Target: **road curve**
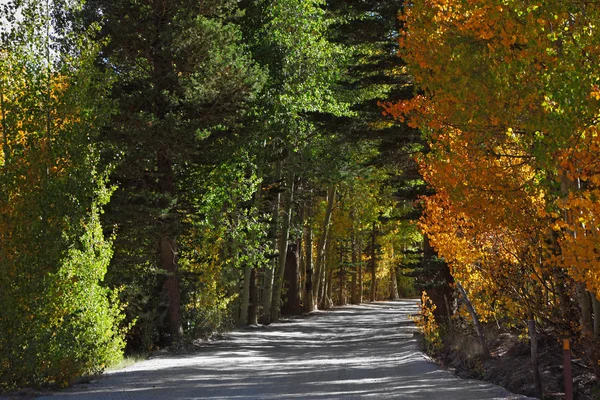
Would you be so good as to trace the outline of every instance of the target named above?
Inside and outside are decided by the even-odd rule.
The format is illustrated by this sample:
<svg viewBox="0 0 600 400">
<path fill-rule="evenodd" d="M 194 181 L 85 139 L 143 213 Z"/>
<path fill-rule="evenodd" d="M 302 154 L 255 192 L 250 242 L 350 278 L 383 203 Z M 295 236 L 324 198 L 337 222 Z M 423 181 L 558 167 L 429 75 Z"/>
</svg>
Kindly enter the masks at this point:
<svg viewBox="0 0 600 400">
<path fill-rule="evenodd" d="M 229 333 L 224 340 L 212 343 L 186 356 L 159 355 L 121 370 L 105 374 L 94 382 L 72 388 L 40 399 L 51 400 L 65 399 L 98 400 L 103 399 L 130 400 L 247 399 L 415 399 L 458 400 L 527 399 L 527 397 L 512 394 L 497 386 L 479 381 L 460 379 L 432 363 L 419 351 L 413 334 L 415 327 L 409 316 L 417 311 L 415 299 L 343 307 L 308 318 L 281 322 L 267 327 L 255 327 Z"/>
</svg>

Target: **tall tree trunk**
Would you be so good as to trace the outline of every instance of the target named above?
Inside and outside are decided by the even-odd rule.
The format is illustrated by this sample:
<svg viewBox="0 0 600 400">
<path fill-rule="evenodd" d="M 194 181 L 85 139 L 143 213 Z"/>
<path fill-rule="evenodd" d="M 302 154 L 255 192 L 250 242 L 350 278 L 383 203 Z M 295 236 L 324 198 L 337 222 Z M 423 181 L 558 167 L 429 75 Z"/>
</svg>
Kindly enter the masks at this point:
<svg viewBox="0 0 600 400">
<path fill-rule="evenodd" d="M 371 235 L 370 258 L 371 281 L 370 300 L 372 302 L 376 301 L 376 292 L 377 288 L 376 271 L 376 224 L 374 221 Z"/>
<path fill-rule="evenodd" d="M 580 309 L 580 322 L 583 330 L 583 334 L 591 338 L 593 336 L 592 319 L 592 307 L 589 296 L 584 283 L 578 282 L 576 286 L 577 297 Z"/>
<path fill-rule="evenodd" d="M 273 295 L 273 282 L 275 274 L 275 269 L 278 261 L 275 259 L 274 264 L 271 268 L 266 267 L 264 275 L 263 292 L 262 300 L 263 306 L 260 322 L 263 324 L 269 324 L 271 321 L 271 307 Z M 276 197 L 273 203 L 271 229 L 271 235 L 273 243 L 273 249 L 278 250 L 278 235 L 277 237 L 279 222 L 279 213 L 281 198 L 281 193 L 278 191 Z M 281 162 L 277 162 L 276 171 L 276 179 L 281 180 L 282 169 Z"/>
<path fill-rule="evenodd" d="M 321 234 L 318 242 L 316 270 L 315 274 L 317 278 L 313 285 L 313 297 L 316 297 L 316 302 L 320 301 L 319 296 L 322 281 L 319 277 L 324 276 L 323 265 L 327 243 L 327 239 L 331 220 L 336 192 L 336 186 L 332 184 L 328 189 L 327 200 L 327 207 L 321 230 Z"/>
<path fill-rule="evenodd" d="M 398 267 L 395 263 L 394 261 L 395 255 L 393 246 L 392 245 L 391 251 L 391 255 L 392 263 L 390 273 L 390 277 L 391 281 L 390 290 L 391 291 L 390 295 L 390 299 L 393 300 L 397 300 L 399 299 L 398 288 Z"/>
<path fill-rule="evenodd" d="M 595 293 L 590 293 L 592 298 L 593 314 L 594 314 L 593 325 L 594 334 L 596 337 L 600 336 L 600 302 L 597 297 Z"/>
<path fill-rule="evenodd" d="M 531 359 L 532 367 L 534 375 L 534 381 L 536 392 L 538 398 L 543 398 L 543 392 L 541 378 L 539 368 L 538 340 L 535 321 L 532 316 L 528 322 L 528 327 L 530 339 L 531 355 Z"/>
<path fill-rule="evenodd" d="M 344 255 L 344 251 L 343 246 L 340 245 L 340 262 L 339 277 L 338 300 L 338 305 L 345 305 L 346 303 L 346 299 L 344 294 L 345 274 Z"/>
<path fill-rule="evenodd" d="M 395 264 L 391 266 L 390 277 L 391 281 L 390 290 L 391 291 L 390 295 L 390 299 L 393 300 L 399 300 L 398 288 L 397 275 L 398 268 Z"/>
<path fill-rule="evenodd" d="M 249 290 L 249 300 L 248 321 L 248 325 L 256 325 L 258 321 L 257 316 L 258 318 L 258 292 L 256 282 L 257 268 L 252 268 L 251 271 Z"/>
<path fill-rule="evenodd" d="M 358 261 L 358 303 L 361 304 L 363 303 L 364 291 L 364 286 L 362 258 L 362 244 L 360 240 L 359 239 L 358 245 L 357 254 L 359 258 Z"/>
<path fill-rule="evenodd" d="M 313 293 L 313 289 L 316 279 L 319 277 L 313 273 L 312 246 L 312 228 L 309 221 L 306 226 L 305 243 L 305 254 L 306 272 L 305 295 L 305 308 L 307 312 L 312 312 L 315 308 L 315 301 Z"/>
<path fill-rule="evenodd" d="M 278 251 L 279 249 L 277 272 L 275 279 L 271 308 L 271 321 L 278 321 L 280 313 L 281 297 L 286 266 L 288 243 L 293 207 L 295 173 L 290 172 L 286 178 L 288 187 L 287 194 L 285 201 L 285 207 L 283 223 L 279 238 Z"/>
<path fill-rule="evenodd" d="M 358 277 L 357 264 L 357 256 L 355 238 L 354 232 L 352 233 L 351 252 L 351 259 L 353 271 L 352 275 L 351 288 L 351 304 L 358 304 L 357 281 Z"/>
<path fill-rule="evenodd" d="M 333 266 L 333 262 L 330 262 L 328 267 L 327 270 L 327 281 L 324 302 L 325 300 L 325 308 L 328 309 L 332 307 L 333 305 L 332 299 L 333 289 L 333 273 L 334 269 Z M 335 260 L 333 259 L 335 258 L 331 257 L 331 261 Z"/>
<path fill-rule="evenodd" d="M 489 348 L 485 339 L 484 332 L 482 328 L 477 314 L 465 290 L 459 281 L 455 280 L 456 285 L 459 290 L 461 294 L 473 321 L 483 352 L 485 358 L 490 358 Z"/>
<path fill-rule="evenodd" d="M 247 264 L 244 268 L 243 286 L 242 289 L 240 305 L 240 311 L 239 318 L 237 322 L 237 327 L 245 326 L 248 321 L 248 311 L 250 299 L 250 288 L 251 274 L 253 269 L 251 265 Z"/>
<path fill-rule="evenodd" d="M 321 271 L 319 281 L 318 305 L 321 309 L 325 309 L 327 289 L 327 256 L 325 251 L 322 256 L 321 267 Z"/>
<path fill-rule="evenodd" d="M 166 272 L 166 278 L 164 282 L 164 288 L 167 298 L 166 332 L 172 337 L 169 339 L 175 339 L 183 334 L 180 307 L 180 283 L 178 273 L 178 259 L 176 238 L 172 229 L 174 222 L 172 216 L 166 216 L 160 221 L 164 228 L 160 234 L 160 268 Z M 159 178 L 158 185 L 160 192 L 167 202 L 171 201 L 175 194 L 174 177 L 171 160 L 167 157 L 165 149 L 157 154 Z"/>
<path fill-rule="evenodd" d="M 305 253 L 303 249 L 304 242 L 303 242 L 302 238 L 299 238 L 296 243 L 297 253 L 298 254 L 299 266 L 298 283 L 297 294 L 299 301 L 302 306 L 303 310 L 306 299 L 305 298 L 305 290 L 304 290 L 306 279 L 306 270 Z M 301 221 L 305 218 L 302 216 Z"/>
<path fill-rule="evenodd" d="M 302 310 L 298 288 L 299 286 L 299 255 L 297 243 L 293 243 L 288 245 L 287 257 L 286 261 L 284 279 L 284 287 L 286 290 L 287 295 L 281 309 L 281 314 L 286 315 L 301 315 Z"/>
</svg>

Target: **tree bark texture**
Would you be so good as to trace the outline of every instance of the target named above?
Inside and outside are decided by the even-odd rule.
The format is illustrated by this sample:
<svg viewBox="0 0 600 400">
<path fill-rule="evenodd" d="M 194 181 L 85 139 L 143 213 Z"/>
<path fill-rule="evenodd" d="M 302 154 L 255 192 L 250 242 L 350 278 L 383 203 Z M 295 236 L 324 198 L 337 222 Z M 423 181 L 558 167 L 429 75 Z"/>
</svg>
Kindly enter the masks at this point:
<svg viewBox="0 0 600 400">
<path fill-rule="evenodd" d="M 287 183 L 288 187 L 285 202 L 285 208 L 282 227 L 279 237 L 278 248 L 279 253 L 278 258 L 277 272 L 275 278 L 272 297 L 271 312 L 271 321 L 273 322 L 279 319 L 281 303 L 281 298 L 286 265 L 289 236 L 293 209 L 294 185 L 295 174 L 291 171 L 287 177 Z"/>
<path fill-rule="evenodd" d="M 163 286 L 167 299 L 166 332 L 171 336 L 171 340 L 183 334 L 180 307 L 181 298 L 180 289 L 180 283 L 178 273 L 177 244 L 173 227 L 176 223 L 173 216 L 169 215 L 160 219 L 160 223 L 163 228 L 161 231 L 159 240 L 160 244 L 160 268 L 165 271 L 166 277 Z M 166 202 L 171 201 L 175 194 L 174 175 L 171 161 L 168 157 L 165 149 L 157 153 L 157 162 L 159 175 L 158 186 L 160 192 Z"/>
<path fill-rule="evenodd" d="M 362 259 L 362 244 L 359 240 L 357 253 L 358 257 L 358 302 L 360 305 L 363 301 L 364 295 L 364 281 Z"/>
<path fill-rule="evenodd" d="M 237 325 L 241 327 L 246 325 L 248 321 L 248 311 L 250 299 L 249 300 L 251 274 L 253 269 L 251 265 L 246 265 L 244 268 L 243 284 L 241 296 L 240 307 L 240 312 L 238 320 Z"/>
<path fill-rule="evenodd" d="M 529 319 L 528 324 L 528 329 L 530 338 L 531 356 L 531 360 L 534 377 L 534 382 L 536 390 L 537 397 L 541 399 L 543 395 L 542 383 L 539 368 L 538 340 L 536 329 L 536 324 L 534 319 Z"/>
<path fill-rule="evenodd" d="M 263 307 L 260 322 L 263 324 L 269 324 L 271 321 L 271 309 L 273 294 L 273 290 L 275 271 L 277 260 L 275 260 L 273 266 L 265 268 L 262 299 Z M 279 221 L 279 211 L 281 199 L 281 195 L 278 191 L 273 203 L 272 212 L 271 232 L 273 244 L 273 249 L 278 249 L 278 242 L 277 237 Z M 281 179 L 281 162 L 277 162 L 277 171 L 276 175 L 277 179 Z"/>
<path fill-rule="evenodd" d="M 258 292 L 256 282 L 257 268 L 252 268 L 251 273 L 250 279 L 249 294 L 249 300 L 248 321 L 248 325 L 256 325 L 258 321 Z"/>
<path fill-rule="evenodd" d="M 371 284 L 370 294 L 369 299 L 372 302 L 376 301 L 377 281 L 376 272 L 376 224 L 374 221 L 371 235 L 370 258 Z"/>
<path fill-rule="evenodd" d="M 316 268 L 315 274 L 317 278 L 313 285 L 313 296 L 317 302 L 321 300 L 319 295 L 321 291 L 321 286 L 325 276 L 324 271 L 325 250 L 326 250 L 328 234 L 331 220 L 336 192 L 336 185 L 331 185 L 328 190 L 327 199 L 327 207 L 321 230 L 321 234 L 318 241 Z"/>
<path fill-rule="evenodd" d="M 345 283 L 345 267 L 344 260 L 345 256 L 344 251 L 344 247 L 340 244 L 340 264 L 338 277 L 339 277 L 338 300 L 338 305 L 345 305 L 346 301 L 344 289 Z"/>
<path fill-rule="evenodd" d="M 483 351 L 484 357 L 488 358 L 490 357 L 489 348 L 485 339 L 484 332 L 482 328 L 477 314 L 464 288 L 459 281 L 455 281 L 456 285 L 460 292 L 463 298 L 465 304 L 470 314 L 478 336 Z"/>
<path fill-rule="evenodd" d="M 596 337 L 600 336 L 600 302 L 597 297 L 598 296 L 594 293 L 590 292 L 592 300 L 593 312 L 594 316 L 593 321 L 593 326 L 594 334 Z"/>
<path fill-rule="evenodd" d="M 316 277 L 313 272 L 312 239 L 312 228 L 308 222 L 306 227 L 305 242 L 305 255 L 306 271 L 305 294 L 305 308 L 307 312 L 314 311 L 315 307 L 315 300 L 313 294 L 313 288 L 315 283 Z"/>
<path fill-rule="evenodd" d="M 284 300 L 281 311 L 282 315 L 302 315 L 302 307 L 299 294 L 299 256 L 297 243 L 293 243 L 288 245 L 287 255 L 285 268 L 284 281 L 284 287 L 286 290 L 285 302 Z"/>
</svg>

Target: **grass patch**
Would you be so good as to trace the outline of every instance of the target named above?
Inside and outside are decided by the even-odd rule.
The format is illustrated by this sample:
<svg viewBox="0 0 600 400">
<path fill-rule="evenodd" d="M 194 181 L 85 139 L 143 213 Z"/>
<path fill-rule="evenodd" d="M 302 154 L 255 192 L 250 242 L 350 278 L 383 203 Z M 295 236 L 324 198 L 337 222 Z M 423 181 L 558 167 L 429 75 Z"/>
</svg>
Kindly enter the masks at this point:
<svg viewBox="0 0 600 400">
<path fill-rule="evenodd" d="M 144 353 L 142 354 L 134 354 L 125 356 L 117 363 L 110 366 L 106 368 L 106 371 L 113 371 L 120 370 L 135 364 L 148 358 L 149 354 Z"/>
</svg>

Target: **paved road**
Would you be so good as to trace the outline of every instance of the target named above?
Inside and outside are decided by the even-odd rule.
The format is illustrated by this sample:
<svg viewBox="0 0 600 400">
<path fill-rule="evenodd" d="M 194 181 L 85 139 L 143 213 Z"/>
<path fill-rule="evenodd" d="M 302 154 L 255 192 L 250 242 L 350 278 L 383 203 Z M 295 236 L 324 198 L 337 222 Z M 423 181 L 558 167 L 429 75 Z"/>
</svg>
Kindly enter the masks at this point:
<svg viewBox="0 0 600 400">
<path fill-rule="evenodd" d="M 243 399 L 413 399 L 458 400 L 526 399 L 526 397 L 514 395 L 499 387 L 478 381 L 460 379 L 430 362 L 418 351 L 416 340 L 413 336 L 414 325 L 407 316 L 417 311 L 414 299 L 344 307 L 305 319 L 282 322 L 266 327 L 250 328 L 228 334 L 225 340 L 211 344 L 188 356 L 160 355 L 122 370 L 106 374 L 95 382 L 78 386 L 54 395 L 41 398 L 47 400 L 68 399 L 94 400 L 101 399 L 131 400 Z"/>
</svg>

